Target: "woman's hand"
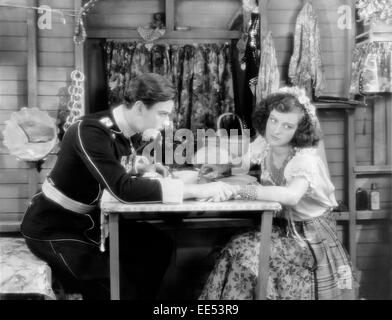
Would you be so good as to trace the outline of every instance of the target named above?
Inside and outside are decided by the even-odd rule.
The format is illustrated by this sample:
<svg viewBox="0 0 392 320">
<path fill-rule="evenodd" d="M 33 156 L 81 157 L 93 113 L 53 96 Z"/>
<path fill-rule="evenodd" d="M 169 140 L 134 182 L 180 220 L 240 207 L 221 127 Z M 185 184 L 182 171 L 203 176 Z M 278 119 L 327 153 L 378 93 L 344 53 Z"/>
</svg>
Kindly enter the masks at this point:
<svg viewBox="0 0 392 320">
<path fill-rule="evenodd" d="M 217 202 L 226 201 L 232 198 L 236 195 L 238 191 L 238 187 L 228 184 L 221 182 L 214 182 L 200 185 L 200 191 L 197 197 L 202 200 L 207 201 Z"/>
</svg>

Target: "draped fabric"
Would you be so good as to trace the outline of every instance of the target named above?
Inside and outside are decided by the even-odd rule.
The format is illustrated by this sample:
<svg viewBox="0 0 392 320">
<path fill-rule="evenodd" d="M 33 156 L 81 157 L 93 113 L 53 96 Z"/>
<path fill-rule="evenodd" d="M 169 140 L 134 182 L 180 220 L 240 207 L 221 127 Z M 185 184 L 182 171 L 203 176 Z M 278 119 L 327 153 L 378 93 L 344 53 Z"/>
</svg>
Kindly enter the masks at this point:
<svg viewBox="0 0 392 320">
<path fill-rule="evenodd" d="M 294 85 L 305 88 L 308 96 L 312 96 L 312 89 L 314 88 L 315 92 L 315 96 L 320 96 L 325 85 L 324 75 L 321 58 L 320 33 L 316 13 L 311 5 L 308 1 L 302 9 L 297 18 L 295 30 L 294 43 L 294 51 L 290 61 L 289 70 L 289 78 Z"/>
<path fill-rule="evenodd" d="M 256 103 L 258 103 L 263 99 L 264 99 L 270 94 L 275 92 L 279 89 L 280 81 L 280 74 L 277 61 L 275 49 L 271 32 L 268 32 L 261 45 L 260 62 L 258 78 L 256 89 Z"/>
<path fill-rule="evenodd" d="M 155 44 L 149 50 L 143 43 L 137 42 L 128 43 L 109 41 L 104 44 L 105 59 L 108 89 L 109 105 L 121 103 L 129 87 L 130 80 L 141 73 L 152 72 L 160 74 L 172 82 L 176 90 L 175 109 L 173 113 L 173 121 L 176 128 L 203 129 L 216 127 L 216 120 L 219 115 L 226 112 L 234 112 L 234 96 L 231 57 L 231 46 L 227 44 L 205 44 L 183 45 Z"/>
<path fill-rule="evenodd" d="M 371 42 L 357 45 L 353 52 L 352 71 L 350 90 L 350 94 L 354 95 L 359 94 L 368 94 L 392 92 L 392 42 Z"/>
</svg>

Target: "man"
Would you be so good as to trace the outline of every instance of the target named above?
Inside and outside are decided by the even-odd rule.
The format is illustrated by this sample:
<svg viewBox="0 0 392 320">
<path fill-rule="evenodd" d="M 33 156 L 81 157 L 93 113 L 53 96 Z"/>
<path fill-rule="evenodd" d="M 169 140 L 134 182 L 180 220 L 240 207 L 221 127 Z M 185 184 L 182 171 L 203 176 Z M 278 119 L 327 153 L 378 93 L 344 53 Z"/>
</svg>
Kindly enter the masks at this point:
<svg viewBox="0 0 392 320">
<path fill-rule="evenodd" d="M 201 186 L 195 185 L 183 185 L 180 180 L 168 179 L 151 179 L 129 175 L 121 162 L 124 158 L 134 157 L 136 153 L 132 144 L 131 136 L 153 129 L 161 130 L 168 120 L 173 108 L 174 90 L 169 82 L 157 74 L 143 74 L 132 81 L 126 95 L 124 103 L 111 110 L 85 116 L 76 122 L 69 128 L 64 136 L 56 164 L 44 183 L 41 192 L 33 197 L 22 222 L 21 231 L 31 251 L 49 264 L 54 272 L 67 283 L 75 283 L 81 291 L 84 299 L 109 299 L 109 257 L 107 251 L 103 253 L 99 251 L 100 231 L 100 211 L 98 206 L 104 188 L 106 189 L 121 202 L 162 201 L 169 199 L 180 202 L 187 198 L 211 198 L 217 201 L 227 199 L 234 193 L 230 186 L 219 183 Z M 161 281 L 169 262 L 173 245 L 169 237 L 149 224 L 125 221 L 120 222 L 120 252 L 121 294 L 124 299 L 150 299 L 156 296 Z"/>
</svg>

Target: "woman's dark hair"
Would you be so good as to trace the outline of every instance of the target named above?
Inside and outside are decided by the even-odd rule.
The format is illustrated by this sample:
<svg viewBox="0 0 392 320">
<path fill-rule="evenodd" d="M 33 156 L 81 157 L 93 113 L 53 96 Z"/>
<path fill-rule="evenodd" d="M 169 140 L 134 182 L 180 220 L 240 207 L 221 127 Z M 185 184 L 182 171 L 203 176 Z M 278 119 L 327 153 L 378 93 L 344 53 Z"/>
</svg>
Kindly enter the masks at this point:
<svg viewBox="0 0 392 320">
<path fill-rule="evenodd" d="M 276 93 L 268 96 L 257 105 L 253 113 L 252 122 L 254 129 L 260 134 L 264 136 L 268 119 L 272 110 L 275 110 L 282 113 L 286 113 L 294 111 L 295 109 L 304 110 L 304 108 L 295 96 L 287 93 Z M 291 146 L 302 148 L 317 146 L 320 139 L 320 133 L 316 126 L 312 124 L 311 120 L 308 114 L 304 111 L 304 115 L 298 124 L 298 127 L 291 142 Z"/>
<path fill-rule="evenodd" d="M 158 74 L 152 73 L 144 73 L 132 79 L 128 87 L 125 91 L 124 96 L 124 101 L 125 105 L 129 108 L 133 106 L 136 101 L 142 101 L 148 108 L 152 107 L 155 103 L 168 101 L 174 99 L 175 95 L 175 91 L 173 85 L 166 79 L 162 76 Z"/>
</svg>

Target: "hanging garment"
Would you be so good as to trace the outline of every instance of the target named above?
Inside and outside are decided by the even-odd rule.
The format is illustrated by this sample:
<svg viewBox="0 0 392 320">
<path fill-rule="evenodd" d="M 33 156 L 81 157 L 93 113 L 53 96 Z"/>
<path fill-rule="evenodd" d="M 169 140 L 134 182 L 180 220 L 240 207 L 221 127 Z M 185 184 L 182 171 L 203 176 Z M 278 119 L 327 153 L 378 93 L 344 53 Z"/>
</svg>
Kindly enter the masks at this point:
<svg viewBox="0 0 392 320">
<path fill-rule="evenodd" d="M 222 79 L 222 97 L 223 107 L 220 113 L 218 114 L 227 113 L 229 112 L 234 114 L 235 110 L 234 91 L 233 84 L 233 76 L 231 60 L 231 47 L 226 43 L 221 50 L 224 52 L 225 58 L 224 71 Z"/>
<path fill-rule="evenodd" d="M 194 62 L 194 46 L 187 45 L 183 48 L 180 59 L 182 68 L 181 75 L 180 101 L 177 116 L 178 117 L 177 128 L 190 128 L 191 124 L 192 94 L 193 85 L 192 84 L 193 80 Z"/>
<path fill-rule="evenodd" d="M 207 85 L 209 96 L 209 101 L 208 105 L 211 110 L 214 110 L 215 114 L 222 114 L 223 112 L 220 102 L 221 101 L 220 97 L 221 91 L 219 77 L 218 57 L 219 51 L 218 45 L 214 44 L 206 48 L 207 54 L 208 80 L 208 87 Z"/>
<path fill-rule="evenodd" d="M 131 78 L 133 78 L 139 75 L 147 72 L 151 72 L 151 52 L 145 47 L 144 43 L 137 43 L 134 53 L 132 57 L 131 68 Z"/>
<path fill-rule="evenodd" d="M 193 74 L 192 85 L 191 118 L 190 125 L 192 130 L 195 130 L 203 128 L 213 128 L 215 120 L 214 114 L 214 110 L 209 107 L 209 103 L 208 98 L 209 98 L 207 84 L 208 79 L 205 48 L 203 45 L 194 46 L 194 57 Z"/>
<path fill-rule="evenodd" d="M 158 45 L 154 46 L 151 50 L 152 60 L 152 72 L 159 74 L 163 76 L 170 81 L 172 81 L 172 75 L 170 58 L 169 53 L 170 48 L 168 44 L 164 45 Z"/>
<path fill-rule="evenodd" d="M 350 90 L 350 95 L 363 94 L 368 94 L 388 92 L 392 92 L 392 42 L 371 42 L 357 45 L 353 53 L 352 70 Z"/>
<path fill-rule="evenodd" d="M 294 39 L 294 51 L 290 61 L 289 70 L 289 77 L 293 85 L 305 88 L 308 96 L 313 96 L 312 91 L 315 90 L 315 96 L 320 96 L 324 87 L 324 75 L 322 65 L 320 42 L 320 33 L 316 14 L 311 4 L 307 2 L 298 15 L 296 23 Z"/>
<path fill-rule="evenodd" d="M 268 32 L 262 43 L 261 47 L 260 64 L 257 83 L 256 90 L 256 103 L 259 103 L 263 98 L 279 89 L 280 81 L 280 75 L 276 55 L 276 53 L 272 37 L 272 33 Z"/>
<path fill-rule="evenodd" d="M 241 67 L 244 71 L 243 93 L 244 119 L 248 127 L 252 127 L 252 115 L 255 102 L 254 95 L 255 89 L 257 82 L 257 78 L 259 67 L 260 38 L 260 30 L 259 25 L 260 21 L 260 17 L 258 13 L 252 13 L 251 16 L 250 27 L 248 32 L 249 34 L 245 52 L 245 56 L 242 63 Z"/>
</svg>

